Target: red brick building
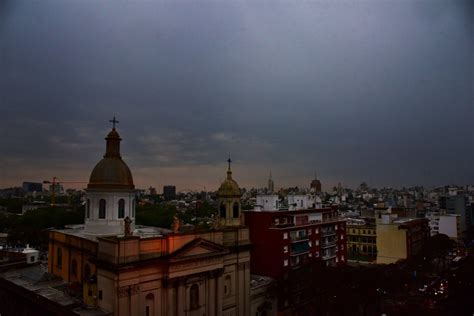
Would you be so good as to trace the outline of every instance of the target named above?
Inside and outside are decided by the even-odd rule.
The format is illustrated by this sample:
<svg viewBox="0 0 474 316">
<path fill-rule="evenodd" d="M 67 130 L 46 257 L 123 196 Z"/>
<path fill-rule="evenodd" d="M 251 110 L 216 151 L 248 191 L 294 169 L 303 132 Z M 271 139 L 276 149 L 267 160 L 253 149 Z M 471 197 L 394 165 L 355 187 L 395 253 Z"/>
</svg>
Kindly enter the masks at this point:
<svg viewBox="0 0 474 316">
<path fill-rule="evenodd" d="M 339 217 L 336 209 L 331 208 L 317 209 L 311 208 L 291 210 L 281 210 L 277 208 L 272 210 L 260 210 L 244 211 L 245 225 L 249 227 L 250 240 L 252 244 L 251 257 L 251 273 L 271 277 L 277 280 L 278 286 L 278 315 L 305 315 L 312 314 L 317 307 L 317 298 L 307 289 L 313 286 L 304 274 L 311 273 L 313 267 L 319 267 L 330 266 L 334 267 L 346 265 L 347 258 L 346 233 L 346 221 Z"/>
<path fill-rule="evenodd" d="M 328 266 L 342 266 L 346 264 L 347 257 L 346 240 L 346 225 L 345 220 L 339 217 L 336 210 L 331 208 L 313 209 L 287 211 L 274 210 L 270 211 L 244 211 L 245 223 L 249 228 L 251 242 L 253 246 L 251 253 L 251 273 L 278 278 L 282 277 L 285 272 L 302 267 L 310 263 L 319 261 Z"/>
</svg>

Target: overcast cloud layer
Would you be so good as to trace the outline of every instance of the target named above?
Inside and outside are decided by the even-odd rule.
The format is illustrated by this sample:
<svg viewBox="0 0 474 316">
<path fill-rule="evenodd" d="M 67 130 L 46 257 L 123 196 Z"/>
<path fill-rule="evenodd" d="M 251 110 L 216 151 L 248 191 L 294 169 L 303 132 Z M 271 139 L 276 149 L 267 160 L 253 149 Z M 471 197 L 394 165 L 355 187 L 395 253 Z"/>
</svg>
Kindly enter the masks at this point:
<svg viewBox="0 0 474 316">
<path fill-rule="evenodd" d="M 110 128 L 109 119 L 115 114 L 120 121 L 118 129 L 123 139 L 122 154 L 131 168 L 138 187 L 176 184 L 179 189 L 215 189 L 225 175 L 225 161 L 230 153 L 234 161 L 234 176 L 243 187 L 264 186 L 271 169 L 277 186 L 307 186 L 316 169 L 325 189 L 337 183 L 353 187 L 363 181 L 375 186 L 433 185 L 474 183 L 474 61 L 473 2 L 440 0 L 394 1 L 109 1 L 38 1 L 0 0 L 0 187 L 20 184 L 28 179 L 38 181 L 56 176 L 64 180 L 88 180 L 91 169 L 104 153 L 104 137 Z"/>
</svg>

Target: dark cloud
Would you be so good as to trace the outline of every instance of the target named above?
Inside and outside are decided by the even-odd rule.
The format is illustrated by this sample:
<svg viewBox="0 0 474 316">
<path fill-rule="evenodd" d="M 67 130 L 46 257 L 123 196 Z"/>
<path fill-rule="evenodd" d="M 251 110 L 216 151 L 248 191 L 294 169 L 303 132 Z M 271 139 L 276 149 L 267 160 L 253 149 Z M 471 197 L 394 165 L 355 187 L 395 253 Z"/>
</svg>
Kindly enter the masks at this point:
<svg viewBox="0 0 474 316">
<path fill-rule="evenodd" d="M 473 182 L 474 172 L 470 165 L 474 158 L 472 125 L 473 107 L 473 6 L 471 1 L 281 1 L 277 2 L 111 1 L 5 1 L 0 1 L 0 81 L 2 185 L 10 185 L 28 179 L 50 174 L 87 178 L 90 170 L 103 151 L 103 138 L 108 131 L 107 119 L 116 114 L 120 120 L 119 129 L 124 141 L 124 155 L 134 172 L 139 185 L 174 183 L 189 187 L 215 186 L 228 153 L 234 156 L 243 185 L 263 185 L 270 168 L 281 185 L 307 185 L 315 168 L 328 186 L 340 182 L 353 185 L 365 180 L 377 185 L 439 184 L 449 182 Z"/>
</svg>

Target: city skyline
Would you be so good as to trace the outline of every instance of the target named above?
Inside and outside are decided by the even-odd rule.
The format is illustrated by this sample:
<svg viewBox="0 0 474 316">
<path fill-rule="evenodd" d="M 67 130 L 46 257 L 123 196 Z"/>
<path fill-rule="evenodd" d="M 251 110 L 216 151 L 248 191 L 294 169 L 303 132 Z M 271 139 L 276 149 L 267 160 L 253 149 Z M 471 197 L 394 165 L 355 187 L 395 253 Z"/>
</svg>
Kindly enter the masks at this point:
<svg viewBox="0 0 474 316">
<path fill-rule="evenodd" d="M 472 1 L 362 2 L 317 1 L 294 4 L 287 2 L 253 5 L 243 2 L 194 4 L 138 2 L 81 2 L 65 4 L 57 0 L 26 4 L 16 1 L 3 1 L 0 5 L 0 62 L 1 106 L 0 187 L 19 185 L 24 181 L 43 181 L 56 176 L 67 181 L 88 181 L 91 168 L 104 153 L 104 138 L 110 127 L 107 121 L 115 114 L 120 122 L 118 129 L 123 139 L 123 157 L 132 170 L 138 188 L 174 184 L 180 189 L 216 189 L 225 176 L 227 156 L 232 156 L 234 175 L 242 187 L 265 187 L 271 170 L 276 187 L 308 186 L 316 170 L 325 191 L 341 182 L 345 186 L 354 187 L 364 181 L 373 186 L 431 186 L 474 183 L 474 137 L 470 121 L 473 116 Z"/>
</svg>

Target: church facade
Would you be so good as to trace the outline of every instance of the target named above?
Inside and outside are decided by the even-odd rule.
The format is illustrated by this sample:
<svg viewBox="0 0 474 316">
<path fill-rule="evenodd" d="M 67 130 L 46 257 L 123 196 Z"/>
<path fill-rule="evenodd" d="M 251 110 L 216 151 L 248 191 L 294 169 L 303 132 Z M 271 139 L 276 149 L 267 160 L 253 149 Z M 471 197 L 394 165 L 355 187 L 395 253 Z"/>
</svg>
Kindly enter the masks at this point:
<svg viewBox="0 0 474 316">
<path fill-rule="evenodd" d="M 230 160 L 226 179 L 218 190 L 218 216 L 215 227 L 207 230 L 182 233 L 179 230 L 135 225 L 135 190 L 132 174 L 120 155 L 120 137 L 116 129 L 114 120 L 114 127 L 106 138 L 106 153 L 92 171 L 86 193 L 85 224 L 73 225 L 65 229 L 50 231 L 48 271 L 68 282 L 83 286 L 83 302 L 116 316 L 153 315 L 167 316 L 176 315 L 211 315 L 241 316 L 250 314 L 250 253 L 249 230 L 243 225 L 240 198 L 240 190 L 232 175 Z"/>
</svg>

